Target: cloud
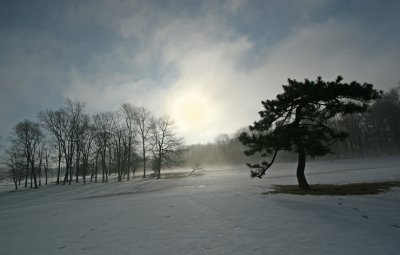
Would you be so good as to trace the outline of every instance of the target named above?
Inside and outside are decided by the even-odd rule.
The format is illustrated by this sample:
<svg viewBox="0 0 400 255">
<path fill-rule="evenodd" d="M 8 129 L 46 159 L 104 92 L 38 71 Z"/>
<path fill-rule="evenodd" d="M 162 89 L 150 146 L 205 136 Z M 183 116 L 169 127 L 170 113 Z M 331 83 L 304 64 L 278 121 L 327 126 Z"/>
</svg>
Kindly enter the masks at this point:
<svg viewBox="0 0 400 255">
<path fill-rule="evenodd" d="M 257 118 L 257 113 L 261 106 L 261 100 L 272 98 L 281 91 L 281 85 L 286 83 L 287 78 L 295 78 L 301 80 L 305 78 L 315 79 L 319 75 L 328 80 L 335 79 L 337 75 L 343 75 L 347 81 L 354 80 L 373 83 L 378 88 L 386 90 L 396 85 L 399 78 L 395 69 L 399 63 L 398 37 L 389 42 L 385 42 L 385 47 L 378 47 L 384 35 L 377 33 L 371 33 L 371 28 L 355 20 L 339 20 L 331 18 L 322 22 L 308 23 L 294 30 L 272 47 L 266 47 L 259 53 L 265 58 L 250 68 L 242 67 L 243 60 L 251 53 L 255 45 L 248 37 L 236 34 L 223 24 L 219 24 L 208 30 L 206 25 L 201 23 L 179 22 L 179 25 L 173 24 L 162 32 L 171 36 L 172 40 L 162 39 L 167 42 L 163 50 L 164 58 L 176 65 L 179 75 L 176 81 L 171 85 L 172 95 L 178 91 L 199 87 L 206 91 L 211 91 L 213 103 L 218 111 L 217 117 L 204 131 L 209 138 L 222 132 L 232 133 L 239 128 L 248 125 Z M 186 132 L 186 136 L 195 138 L 197 130 Z M 378 32 L 384 28 L 377 27 Z M 191 33 L 186 31 L 197 31 Z"/>
<path fill-rule="evenodd" d="M 263 67 L 260 71 L 268 73 L 273 80 L 279 80 L 279 77 L 287 77 L 299 79 L 308 78 L 316 78 L 319 74 L 328 79 L 333 79 L 338 75 L 343 75 L 346 80 L 354 80 L 371 82 L 381 89 L 387 89 L 395 85 L 399 78 L 394 69 L 399 63 L 399 51 L 398 49 L 399 37 L 384 46 L 379 46 L 382 42 L 383 38 L 381 34 L 377 34 L 371 33 L 370 29 L 355 22 L 348 21 L 345 23 L 335 20 L 329 20 L 329 21 L 305 27 L 289 35 L 280 43 L 273 48 Z"/>
<path fill-rule="evenodd" d="M 159 99 L 164 92 L 164 88 L 159 88 L 149 80 L 143 79 L 131 79 L 130 75 L 116 74 L 108 76 L 105 74 L 101 75 L 101 74 L 89 77 L 81 74 L 75 69 L 71 69 L 70 74 L 70 81 L 69 86 L 66 87 L 64 93 L 65 97 L 76 99 L 85 102 L 89 112 L 94 113 L 102 111 L 117 111 L 122 103 L 130 103 L 135 105 L 144 106 L 153 111 L 160 111 L 163 107 L 159 101 Z"/>
<path fill-rule="evenodd" d="M 261 2 L 234 0 L 220 2 L 204 1 L 192 1 L 188 3 L 169 1 L 125 1 L 117 2 L 105 1 L 77 3 L 68 1 L 62 4 L 63 13 L 46 16 L 49 20 L 41 23 L 40 17 L 35 18 L 42 27 L 26 24 L 13 30 L 0 30 L 0 52 L 6 61 L 0 61 L 0 86 L 1 122 L 0 129 L 3 133 L 16 122 L 46 108 L 58 108 L 66 96 L 86 102 L 89 113 L 117 110 L 121 103 L 127 102 L 146 107 L 158 115 L 167 114 L 176 115 L 174 102 L 177 98 L 193 92 L 200 93 L 215 111 L 206 123 L 192 129 L 178 129 L 188 142 L 209 142 L 219 133 L 232 133 L 257 119 L 261 100 L 275 97 L 288 78 L 305 79 L 322 75 L 324 79 L 332 79 L 341 74 L 348 80 L 372 82 L 384 90 L 396 85 L 399 80 L 397 68 L 400 63 L 400 32 L 397 26 L 397 14 L 393 11 L 365 6 L 356 1 L 345 7 L 336 1 L 275 1 Z M 379 9 L 373 24 L 366 19 L 369 9 Z M 44 7 L 44 12 L 52 13 L 52 9 L 48 10 Z"/>
<path fill-rule="evenodd" d="M 5 139 L 16 122 L 28 118 L 34 118 L 37 112 L 46 108 L 50 105 L 56 105 L 60 97 L 58 87 L 62 79 L 56 63 L 51 63 L 55 60 L 49 52 L 54 50 L 59 52 L 60 48 L 51 38 L 43 37 L 38 37 L 28 31 L 18 31 L 14 32 L 0 31 L 0 38 L 2 38 L 0 44 L 0 48 L 2 52 L 2 57 L 0 61 L 0 135 L 2 135 Z"/>
<path fill-rule="evenodd" d="M 325 79 L 333 79 L 341 73 L 346 79 L 373 82 L 385 80 L 384 84 L 393 84 L 394 77 L 384 75 L 396 62 L 396 56 L 389 51 L 376 50 L 374 46 L 380 39 L 380 35 L 369 34 L 368 28 L 354 21 L 347 20 L 343 22 L 333 19 L 313 23 L 307 22 L 301 23 L 273 46 L 261 47 L 253 42 L 249 36 L 239 33 L 221 17 L 212 12 L 205 12 L 203 16 L 193 16 L 178 15 L 173 18 L 166 14 L 161 14 L 155 21 L 150 14 L 152 9 L 146 6 L 132 16 L 128 16 L 115 23 L 115 29 L 126 42 L 116 43 L 110 51 L 99 55 L 94 62 L 96 72 L 79 74 L 77 70 L 72 71 L 70 85 L 65 91 L 65 95 L 85 101 L 90 109 L 102 111 L 116 109 L 121 102 L 129 102 L 146 107 L 160 115 L 167 114 L 174 116 L 173 107 L 175 98 L 182 95 L 186 92 L 197 91 L 207 98 L 215 112 L 204 127 L 187 130 L 178 129 L 189 142 L 203 142 L 208 141 L 220 133 L 232 133 L 256 120 L 261 100 L 274 97 L 280 90 L 288 77 L 297 79 L 314 78 L 321 74 Z M 256 63 L 244 64 L 255 50 L 262 58 Z M 229 11 L 236 11 L 245 4 L 241 2 L 233 7 L 228 4 Z M 305 3 L 307 7 L 302 8 L 315 10 L 322 7 L 311 3 Z M 386 61 L 383 65 L 381 59 Z"/>
<path fill-rule="evenodd" d="M 217 115 L 224 114 L 233 103 L 227 103 L 237 98 L 236 91 L 245 85 L 236 83 L 244 80 L 239 69 L 240 60 L 253 45 L 245 37 L 235 34 L 229 27 L 222 23 L 216 22 L 216 16 L 208 19 L 177 18 L 161 22 L 146 30 L 137 28 L 136 24 L 148 24 L 147 15 L 140 15 L 127 19 L 120 23 L 119 31 L 122 37 L 133 43 L 116 44 L 113 49 L 96 57 L 95 66 L 96 73 L 82 73 L 76 67 L 71 68 L 69 76 L 69 84 L 64 91 L 65 96 L 85 101 L 90 111 L 98 110 L 115 109 L 123 102 L 130 102 L 137 105 L 142 105 L 154 111 L 157 115 L 166 114 L 172 114 L 171 109 L 177 93 L 184 91 L 198 90 L 207 91 L 207 96 L 212 103 Z M 189 137 L 197 136 L 202 138 L 189 139 L 189 141 L 205 141 L 221 132 L 221 128 L 227 132 L 231 132 L 237 127 L 231 119 L 228 125 L 221 126 L 219 119 L 226 120 L 218 116 L 206 130 L 201 130 L 208 138 L 198 134 L 199 129 L 182 135 Z M 139 38 L 148 42 L 147 46 L 138 52 L 137 47 L 134 43 Z M 118 70 L 119 65 L 122 70 Z"/>
<path fill-rule="evenodd" d="M 172 109 L 174 105 L 171 101 L 193 91 L 197 91 L 200 97 L 204 97 L 210 104 L 214 112 L 205 126 L 200 129 L 196 128 L 192 130 L 180 130 L 190 142 L 208 142 L 221 132 L 233 133 L 238 127 L 244 126 L 243 117 L 249 113 L 241 114 L 243 108 L 247 108 L 248 103 L 242 104 L 242 101 L 249 102 L 251 97 L 257 92 L 251 89 L 259 83 L 253 84 L 246 70 L 241 70 L 241 61 L 253 46 L 246 36 L 239 35 L 223 22 L 219 22 L 214 19 L 179 20 L 160 27 L 154 32 L 154 41 L 164 42 L 159 46 L 161 50 L 162 61 L 174 66 L 176 77 L 167 84 L 168 90 L 164 97 L 165 107 L 174 118 L 175 114 Z M 229 112 L 234 112 L 238 114 L 233 119 Z M 256 116 L 255 112 L 249 116 Z"/>
</svg>

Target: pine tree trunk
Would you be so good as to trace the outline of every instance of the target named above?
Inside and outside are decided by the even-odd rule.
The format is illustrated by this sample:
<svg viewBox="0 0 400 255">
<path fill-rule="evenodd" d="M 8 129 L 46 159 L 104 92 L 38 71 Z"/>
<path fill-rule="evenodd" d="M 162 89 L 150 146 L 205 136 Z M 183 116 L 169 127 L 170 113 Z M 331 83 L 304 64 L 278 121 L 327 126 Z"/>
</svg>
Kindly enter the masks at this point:
<svg viewBox="0 0 400 255">
<path fill-rule="evenodd" d="M 304 171 L 305 171 L 306 158 L 306 154 L 304 150 L 301 150 L 298 154 L 298 158 L 297 175 L 298 185 L 300 189 L 305 190 L 309 190 L 310 188 L 310 187 L 305 177 Z"/>
</svg>

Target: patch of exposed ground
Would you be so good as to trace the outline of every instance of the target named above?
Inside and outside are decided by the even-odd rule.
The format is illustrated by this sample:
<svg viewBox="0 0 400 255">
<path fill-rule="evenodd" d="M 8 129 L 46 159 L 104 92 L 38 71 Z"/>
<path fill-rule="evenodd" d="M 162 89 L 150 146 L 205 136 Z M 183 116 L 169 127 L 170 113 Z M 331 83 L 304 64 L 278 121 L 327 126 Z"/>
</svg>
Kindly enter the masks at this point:
<svg viewBox="0 0 400 255">
<path fill-rule="evenodd" d="M 305 190 L 299 189 L 298 185 L 274 185 L 272 191 L 266 192 L 262 194 L 283 194 L 306 195 L 327 195 L 336 196 L 359 195 L 373 195 L 389 191 L 393 187 L 400 187 L 400 181 L 388 181 L 386 182 L 357 183 L 341 184 L 321 184 L 311 185 L 311 190 Z"/>
</svg>

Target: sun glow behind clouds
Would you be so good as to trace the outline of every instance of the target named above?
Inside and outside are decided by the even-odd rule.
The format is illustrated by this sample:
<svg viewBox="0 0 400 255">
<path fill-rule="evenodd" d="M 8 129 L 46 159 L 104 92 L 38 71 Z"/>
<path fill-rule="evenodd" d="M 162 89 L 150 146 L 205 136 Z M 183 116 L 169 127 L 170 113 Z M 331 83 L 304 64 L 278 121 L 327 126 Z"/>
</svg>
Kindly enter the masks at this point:
<svg viewBox="0 0 400 255">
<path fill-rule="evenodd" d="M 216 105 L 212 103 L 211 99 L 207 95 L 205 92 L 198 90 L 191 90 L 187 91 L 178 91 L 173 98 L 175 99 L 172 105 L 171 114 L 173 118 L 176 122 L 178 129 L 185 133 L 189 132 L 198 131 L 206 129 L 208 124 L 214 119 L 216 108 L 215 110 Z"/>
</svg>

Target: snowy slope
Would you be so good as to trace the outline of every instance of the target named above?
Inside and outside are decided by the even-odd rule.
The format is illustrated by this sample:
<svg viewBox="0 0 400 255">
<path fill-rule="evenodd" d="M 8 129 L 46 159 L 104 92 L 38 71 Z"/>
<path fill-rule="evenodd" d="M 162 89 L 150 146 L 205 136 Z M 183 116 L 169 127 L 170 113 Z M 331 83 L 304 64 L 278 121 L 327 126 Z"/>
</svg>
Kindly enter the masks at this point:
<svg viewBox="0 0 400 255">
<path fill-rule="evenodd" d="M 348 196 L 344 197 L 322 196 L 262 195 L 272 184 L 296 183 L 294 175 L 295 164 L 276 164 L 264 179 L 250 179 L 248 170 L 243 166 L 228 167 L 203 170 L 203 175 L 177 179 L 154 180 L 150 179 L 119 183 L 60 186 L 51 185 L 38 190 L 0 191 L 0 254 L 400 254 L 400 189 L 374 196 Z M 326 162 L 312 162 L 307 165 L 307 172 L 310 183 L 335 183 L 382 180 L 400 180 L 400 158 L 386 158 L 384 159 L 350 160 Z"/>
</svg>

